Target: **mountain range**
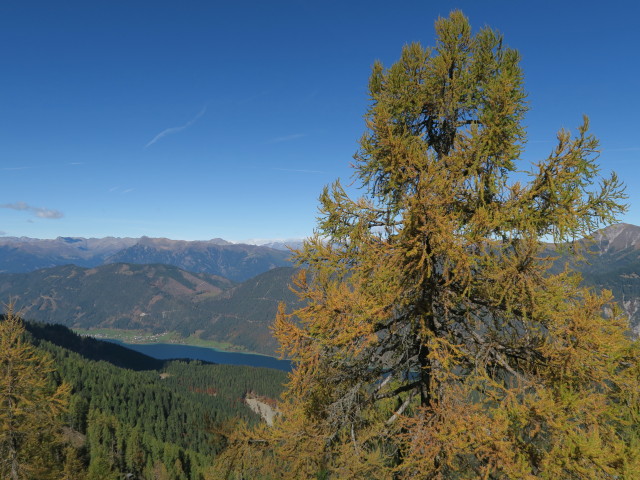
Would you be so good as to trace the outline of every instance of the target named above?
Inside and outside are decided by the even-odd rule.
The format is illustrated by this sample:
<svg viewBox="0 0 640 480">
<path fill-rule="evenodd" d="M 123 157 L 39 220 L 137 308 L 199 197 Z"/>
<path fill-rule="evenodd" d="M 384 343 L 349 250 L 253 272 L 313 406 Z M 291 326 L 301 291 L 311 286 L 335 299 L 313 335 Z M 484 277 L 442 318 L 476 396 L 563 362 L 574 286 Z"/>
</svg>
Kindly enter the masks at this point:
<svg viewBox="0 0 640 480">
<path fill-rule="evenodd" d="M 89 268 L 67 265 L 23 273 L 0 274 L 0 298 L 12 301 L 25 318 L 42 322 L 55 323 L 78 329 L 102 329 L 137 330 L 151 334 L 175 332 L 184 338 L 192 336 L 236 346 L 240 349 L 273 355 L 277 344 L 268 330 L 280 301 L 295 304 L 294 294 L 287 287 L 294 271 L 293 267 L 282 267 L 270 270 L 239 284 L 219 276 L 189 272 L 170 265 L 156 264 L 147 265 L 119 263 Z"/>
<path fill-rule="evenodd" d="M 588 254 L 583 262 L 573 264 L 574 267 L 582 273 L 585 284 L 592 286 L 597 290 L 606 289 L 611 290 L 616 300 L 629 317 L 632 330 L 636 335 L 640 335 L 640 227 L 628 224 L 617 224 L 601 230 L 594 235 L 592 241 L 587 243 Z"/>
<path fill-rule="evenodd" d="M 196 273 L 205 273 L 223 276 L 233 281 L 241 282 L 270 269 L 290 265 L 290 252 L 281 248 L 242 244 L 234 244 L 218 238 L 206 241 L 187 241 L 145 237 L 137 238 L 120 238 L 110 237 L 99 239 L 94 238 L 60 237 L 53 239 L 36 239 L 24 237 L 0 237 L 0 273 L 24 273 L 39 269 L 71 264 L 84 267 L 92 267 L 114 263 L 132 263 L 147 264 L 154 263 L 171 265 Z"/>
<path fill-rule="evenodd" d="M 14 300 L 26 318 L 78 328 L 91 329 L 102 328 L 139 330 L 150 333 L 173 332 L 184 338 L 193 337 L 215 341 L 244 350 L 273 355 L 277 346 L 270 329 L 279 302 L 284 301 L 290 306 L 296 306 L 296 298 L 289 288 L 294 269 L 288 262 L 288 252 L 249 245 L 234 245 L 219 239 L 207 242 L 191 242 L 162 239 L 59 239 L 53 240 L 14 240 L 0 244 L 0 263 L 5 269 L 16 260 L 1 249 L 9 245 L 32 263 L 65 259 L 67 263 L 78 258 L 101 264 L 92 266 L 64 265 L 20 273 L 0 273 L 0 301 Z M 562 252 L 555 269 L 568 262 L 583 275 L 584 283 L 598 289 L 609 288 L 630 319 L 632 331 L 640 335 L 640 226 L 618 224 L 599 231 L 588 241 L 580 241 L 586 253 L 585 260 L 578 262 Z M 19 265 L 23 270 L 28 262 Z"/>
</svg>

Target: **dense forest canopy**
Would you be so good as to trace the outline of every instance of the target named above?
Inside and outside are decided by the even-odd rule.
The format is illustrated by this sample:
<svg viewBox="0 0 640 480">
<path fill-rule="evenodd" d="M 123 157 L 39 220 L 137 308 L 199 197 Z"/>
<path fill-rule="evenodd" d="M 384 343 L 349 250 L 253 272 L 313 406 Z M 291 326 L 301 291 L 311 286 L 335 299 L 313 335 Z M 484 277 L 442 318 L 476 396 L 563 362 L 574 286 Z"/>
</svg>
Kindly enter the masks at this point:
<svg viewBox="0 0 640 480">
<path fill-rule="evenodd" d="M 404 46 L 399 60 L 388 69 L 376 61 L 369 81 L 370 105 L 354 166 L 355 183 L 366 193 L 353 201 L 338 181 L 321 193 L 318 231 L 296 255 L 304 269 L 297 278 L 297 291 L 305 306 L 288 315 L 282 308 L 274 327 L 283 352 L 294 359 L 295 368 L 280 406 L 283 413 L 273 428 L 240 431 L 220 460 L 218 470 L 231 478 L 409 478 L 413 479 L 634 478 L 640 475 L 638 394 L 640 368 L 638 343 L 627 338 L 628 324 L 606 291 L 599 294 L 579 286 L 579 277 L 571 271 L 548 272 L 553 255 L 543 255 L 544 239 L 563 245 L 615 221 L 624 208 L 624 188 L 615 175 L 599 178 L 597 139 L 589 133 L 587 117 L 574 134 L 562 129 L 549 156 L 528 167 L 520 161 L 527 140 L 523 120 L 527 107 L 519 55 L 488 27 L 475 33 L 461 11 L 435 21 L 437 40 L 433 49 L 414 44 Z"/>
<path fill-rule="evenodd" d="M 217 454 L 225 445 L 225 437 L 215 432 L 237 422 L 253 425 L 261 420 L 245 404 L 244 399 L 249 395 L 268 400 L 278 398 L 287 374 L 283 372 L 260 368 L 178 361 L 161 362 L 113 344 L 79 336 L 61 325 L 25 324 L 10 309 L 0 323 L 0 479 L 100 480 L 124 478 L 202 480 Z"/>
</svg>

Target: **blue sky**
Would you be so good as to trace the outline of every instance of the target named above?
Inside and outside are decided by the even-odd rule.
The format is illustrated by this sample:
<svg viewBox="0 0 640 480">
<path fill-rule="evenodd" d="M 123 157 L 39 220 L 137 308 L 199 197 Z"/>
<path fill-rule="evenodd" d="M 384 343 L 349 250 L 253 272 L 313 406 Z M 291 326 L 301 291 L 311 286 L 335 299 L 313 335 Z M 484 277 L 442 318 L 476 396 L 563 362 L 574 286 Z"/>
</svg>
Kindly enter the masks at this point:
<svg viewBox="0 0 640 480">
<path fill-rule="evenodd" d="M 1 2 L 0 8 L 0 232 L 5 235 L 50 238 L 61 236 L 145 236 L 193 240 L 220 237 L 231 240 L 299 238 L 311 234 L 317 213 L 317 199 L 323 186 L 338 178 L 348 183 L 351 173 L 349 166 L 363 130 L 368 74 L 375 58 L 390 67 L 406 42 L 434 43 L 433 21 L 460 7 L 476 29 L 488 25 L 503 33 L 507 44 L 521 52 L 530 109 L 525 122 L 530 140 L 523 161 L 538 161 L 551 151 L 558 128 L 576 129 L 585 113 L 591 118 L 591 130 L 601 141 L 603 174 L 615 170 L 626 183 L 631 209 L 622 220 L 640 225 L 640 130 L 638 89 L 640 69 L 640 5 L 637 1 L 529 2 L 515 0 L 459 1 L 202 1 L 41 1 Z"/>
</svg>

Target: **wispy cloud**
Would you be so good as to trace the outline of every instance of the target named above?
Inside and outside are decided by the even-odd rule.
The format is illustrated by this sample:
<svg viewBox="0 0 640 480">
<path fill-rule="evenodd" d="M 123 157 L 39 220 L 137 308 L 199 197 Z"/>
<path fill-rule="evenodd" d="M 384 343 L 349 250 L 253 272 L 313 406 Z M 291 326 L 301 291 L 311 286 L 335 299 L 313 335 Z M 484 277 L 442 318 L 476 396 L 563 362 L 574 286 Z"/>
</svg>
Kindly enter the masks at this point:
<svg viewBox="0 0 640 480">
<path fill-rule="evenodd" d="M 158 134 L 150 141 L 145 145 L 145 149 L 149 147 L 158 141 L 162 138 L 168 135 L 174 134 L 182 131 L 190 127 L 200 118 L 204 115 L 206 111 L 206 107 L 204 107 L 196 116 L 184 125 L 178 127 L 174 127 L 170 128 L 164 130 Z"/>
<path fill-rule="evenodd" d="M 268 94 L 268 92 L 267 91 L 263 91 L 256 94 L 237 100 L 237 103 L 241 105 L 253 102 L 258 99 Z"/>
<path fill-rule="evenodd" d="M 21 166 L 19 167 L 2 167 L 1 170 L 6 171 L 11 171 L 26 170 L 31 168 L 33 167 L 25 166 Z"/>
<path fill-rule="evenodd" d="M 0 236 L 3 236 L 7 234 L 7 232 L 0 230 Z"/>
<path fill-rule="evenodd" d="M 68 165 L 73 166 L 83 165 L 86 163 L 84 162 L 71 162 L 69 163 L 68 164 Z"/>
<path fill-rule="evenodd" d="M 326 172 L 315 170 L 297 169 L 279 168 L 272 168 L 275 170 L 279 171 L 292 172 L 301 173 L 322 174 Z"/>
<path fill-rule="evenodd" d="M 279 137 L 274 138 L 269 140 L 268 143 L 278 143 L 290 141 L 307 136 L 307 134 L 303 133 L 297 133 L 299 134 L 295 134 Z"/>
<path fill-rule="evenodd" d="M 27 211 L 33 213 L 36 217 L 40 218 L 51 219 L 58 219 L 63 217 L 65 215 L 63 213 L 57 210 L 32 206 L 27 204 L 24 202 L 16 202 L 9 204 L 0 204 L 0 208 L 4 208 L 9 209 L 20 211 Z"/>
<path fill-rule="evenodd" d="M 125 194 L 129 193 L 135 190 L 134 188 L 126 188 L 122 189 L 120 186 L 117 186 L 113 187 L 108 190 L 110 193 L 114 193 Z"/>
</svg>

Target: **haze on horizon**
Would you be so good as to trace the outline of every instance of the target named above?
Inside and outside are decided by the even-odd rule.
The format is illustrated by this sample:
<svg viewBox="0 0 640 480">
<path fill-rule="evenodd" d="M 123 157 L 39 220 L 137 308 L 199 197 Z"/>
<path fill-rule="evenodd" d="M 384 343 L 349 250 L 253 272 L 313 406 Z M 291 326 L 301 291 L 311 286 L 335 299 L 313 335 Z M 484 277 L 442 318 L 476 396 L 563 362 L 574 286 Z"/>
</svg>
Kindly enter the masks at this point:
<svg viewBox="0 0 640 480">
<path fill-rule="evenodd" d="M 300 238 L 313 233 L 321 188 L 339 177 L 348 184 L 351 158 L 364 129 L 367 80 L 374 59 L 391 66 L 405 43 L 433 44 L 433 21 L 459 7 L 477 30 L 486 24 L 504 33 L 507 45 L 520 50 L 530 109 L 525 121 L 529 135 L 524 161 L 535 161 L 549 155 L 560 127 L 575 131 L 585 114 L 591 118 L 591 132 L 600 139 L 602 175 L 614 169 L 627 185 L 629 212 L 621 221 L 640 225 L 640 178 L 635 168 L 640 152 L 637 122 L 640 31 L 636 27 L 640 4 L 623 0 L 576 5 L 546 1 L 531 4 L 501 0 L 481 3 L 469 1 L 429 2 L 407 1 L 391 9 L 388 2 L 257 2 L 146 2 L 127 4 L 31 1 L 0 4 L 0 48 L 3 64 L 0 116 L 0 235 L 51 238 L 62 236 L 95 237 L 160 237 L 189 240 L 221 238 L 232 242 Z"/>
</svg>

